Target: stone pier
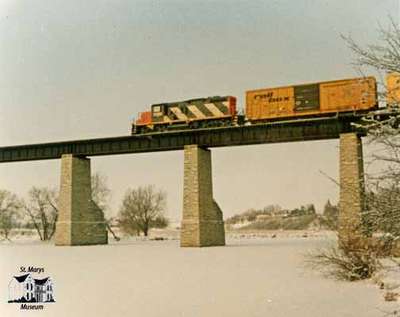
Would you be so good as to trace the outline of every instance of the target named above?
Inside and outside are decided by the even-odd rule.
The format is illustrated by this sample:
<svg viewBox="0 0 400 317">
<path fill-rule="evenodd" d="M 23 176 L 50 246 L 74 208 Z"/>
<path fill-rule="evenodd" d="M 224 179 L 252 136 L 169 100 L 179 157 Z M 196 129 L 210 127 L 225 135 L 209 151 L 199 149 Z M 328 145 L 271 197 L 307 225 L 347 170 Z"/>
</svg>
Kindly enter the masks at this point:
<svg viewBox="0 0 400 317">
<path fill-rule="evenodd" d="M 59 212 L 56 229 L 55 240 L 55 245 L 83 245 L 108 244 L 107 232 L 103 213 L 92 200 L 91 193 L 91 183 L 90 160 L 86 158 L 69 155 L 62 155 L 61 164 L 61 182 L 59 200 Z"/>
<path fill-rule="evenodd" d="M 225 235 L 223 217 L 222 212 L 213 198 L 211 154 L 210 150 L 198 147 L 197 145 L 185 146 L 184 153 L 184 181 L 183 204 L 183 218 L 181 228 L 181 247 L 188 247 L 217 246 L 225 245 Z"/>
<path fill-rule="evenodd" d="M 365 237 L 363 233 L 362 222 L 362 213 L 365 205 L 364 198 L 364 183 L 363 160 L 362 142 L 360 137 L 355 133 L 346 133 L 340 135 L 340 190 L 339 213 L 339 245 L 344 245 L 357 248 L 362 246 L 365 241 Z"/>
</svg>

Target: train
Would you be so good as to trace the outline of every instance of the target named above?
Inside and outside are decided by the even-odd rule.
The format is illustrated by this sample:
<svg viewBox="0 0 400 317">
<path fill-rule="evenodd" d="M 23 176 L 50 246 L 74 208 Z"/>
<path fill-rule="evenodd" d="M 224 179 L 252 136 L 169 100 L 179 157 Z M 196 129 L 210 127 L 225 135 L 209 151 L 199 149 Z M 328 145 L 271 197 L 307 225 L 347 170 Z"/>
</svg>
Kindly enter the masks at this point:
<svg viewBox="0 0 400 317">
<path fill-rule="evenodd" d="M 133 121 L 131 133 L 134 135 L 175 130 L 181 130 L 249 125 L 284 120 L 291 120 L 368 112 L 378 108 L 377 87 L 376 78 L 370 77 L 355 78 L 281 87 L 259 89 L 246 91 L 246 101 L 244 111 L 237 110 L 237 98 L 233 96 L 218 96 L 155 104 L 151 105 L 150 111 L 141 112 L 137 119 Z"/>
</svg>

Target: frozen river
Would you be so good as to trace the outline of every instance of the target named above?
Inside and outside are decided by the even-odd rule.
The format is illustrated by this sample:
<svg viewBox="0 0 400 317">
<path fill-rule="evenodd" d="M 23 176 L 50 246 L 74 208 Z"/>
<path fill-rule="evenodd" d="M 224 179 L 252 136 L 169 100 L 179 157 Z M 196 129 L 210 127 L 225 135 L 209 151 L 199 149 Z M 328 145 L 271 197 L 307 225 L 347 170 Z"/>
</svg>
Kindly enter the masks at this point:
<svg viewBox="0 0 400 317">
<path fill-rule="evenodd" d="M 159 316 L 213 316 L 330 317 L 367 317 L 384 316 L 383 312 L 394 308 L 396 303 L 385 303 L 382 298 L 382 292 L 370 281 L 348 283 L 330 280 L 304 266 L 304 254 L 327 243 L 327 239 L 319 237 L 299 238 L 279 238 L 230 239 L 226 247 L 217 247 L 196 249 L 180 248 L 178 240 L 158 241 L 124 241 L 106 246 L 76 247 L 56 247 L 44 244 L 0 244 L 0 316 L 97 316 L 138 316 L 142 317 Z M 44 273 L 33 274 L 35 278 L 51 277 L 54 281 L 55 303 L 45 304 L 43 310 L 26 312 L 20 310 L 20 304 L 8 304 L 8 284 L 13 275 L 19 275 L 20 266 L 44 268 Z"/>
</svg>

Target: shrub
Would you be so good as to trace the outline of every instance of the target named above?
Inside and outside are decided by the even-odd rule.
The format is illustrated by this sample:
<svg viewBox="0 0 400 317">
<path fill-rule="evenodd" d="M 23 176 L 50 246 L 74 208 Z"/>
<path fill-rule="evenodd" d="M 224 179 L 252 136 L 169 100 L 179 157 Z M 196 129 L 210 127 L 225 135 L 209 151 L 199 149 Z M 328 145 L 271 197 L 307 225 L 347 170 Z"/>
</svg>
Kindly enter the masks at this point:
<svg viewBox="0 0 400 317">
<path fill-rule="evenodd" d="M 308 255 L 308 264 L 320 270 L 327 275 L 335 278 L 341 280 L 356 281 L 370 278 L 382 266 L 375 253 L 369 250 L 347 250 L 346 247 L 340 249 L 336 247 L 327 248 L 318 250 Z"/>
</svg>

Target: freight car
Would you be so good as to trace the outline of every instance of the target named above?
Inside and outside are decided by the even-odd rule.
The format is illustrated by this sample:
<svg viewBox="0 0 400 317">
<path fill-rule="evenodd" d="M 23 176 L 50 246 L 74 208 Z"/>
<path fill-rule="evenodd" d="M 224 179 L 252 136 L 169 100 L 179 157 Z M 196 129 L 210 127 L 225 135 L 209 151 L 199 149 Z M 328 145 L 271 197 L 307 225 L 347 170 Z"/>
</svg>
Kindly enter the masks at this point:
<svg viewBox="0 0 400 317">
<path fill-rule="evenodd" d="M 283 119 L 299 118 L 321 116 L 340 113 L 340 114 L 367 111 L 377 108 L 377 92 L 376 81 L 374 77 L 368 77 L 366 78 L 361 78 L 323 82 L 311 84 L 253 90 L 246 92 L 246 119 L 252 123 L 265 122 Z"/>
<path fill-rule="evenodd" d="M 399 107 L 400 103 L 400 73 L 396 73 L 392 72 L 392 73 L 387 74 L 386 78 L 387 90 L 387 102 L 388 106 L 393 107 Z"/>
<path fill-rule="evenodd" d="M 311 117 L 322 117 L 332 115 L 366 112 L 378 108 L 376 79 L 373 77 L 359 78 L 331 81 L 302 85 L 252 90 L 246 92 L 246 100 L 245 115 L 238 115 L 236 107 L 236 98 L 231 96 L 202 98 L 170 103 L 155 104 L 151 106 L 151 111 L 139 113 L 139 117 L 132 125 L 132 134 L 140 134 L 152 132 L 158 132 L 175 129 L 180 130 L 213 127 L 246 125 L 281 120 L 293 120 Z"/>
<path fill-rule="evenodd" d="M 231 96 L 225 96 L 223 97 L 217 96 L 215 97 L 201 98 L 169 103 L 153 104 L 150 111 L 140 113 L 138 119 L 132 124 L 132 134 L 139 134 L 151 132 L 157 132 L 176 129 L 190 129 L 212 127 L 229 126 L 237 123 L 236 98 Z"/>
</svg>

